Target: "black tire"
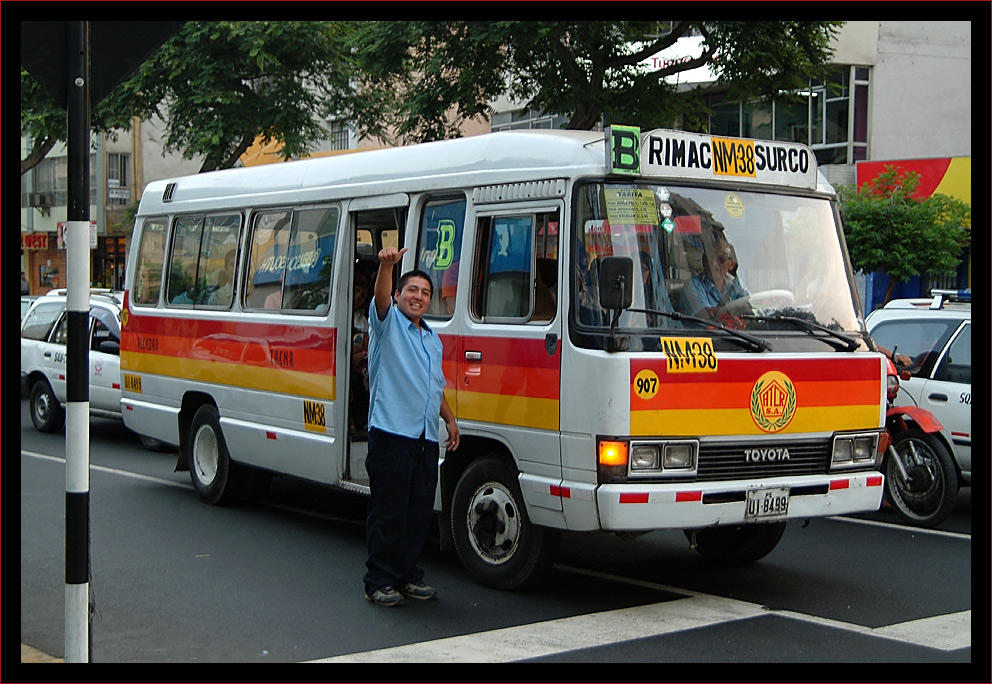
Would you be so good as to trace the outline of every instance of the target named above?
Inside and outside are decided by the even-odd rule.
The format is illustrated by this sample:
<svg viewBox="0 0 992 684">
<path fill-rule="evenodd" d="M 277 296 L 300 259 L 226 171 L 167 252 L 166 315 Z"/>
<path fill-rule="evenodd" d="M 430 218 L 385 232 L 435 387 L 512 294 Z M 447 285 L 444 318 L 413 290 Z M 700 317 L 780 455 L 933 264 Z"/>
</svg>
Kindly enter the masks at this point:
<svg viewBox="0 0 992 684">
<path fill-rule="evenodd" d="M 732 526 L 703 528 L 692 530 L 685 530 L 685 534 L 694 549 L 708 560 L 727 565 L 742 565 L 754 562 L 766 556 L 777 546 L 786 528 L 786 522 L 778 522 Z"/>
<path fill-rule="evenodd" d="M 189 433 L 184 445 L 192 482 L 199 498 L 208 504 L 227 505 L 238 503 L 244 491 L 245 479 L 245 469 L 232 462 L 220 427 L 217 409 L 211 404 L 205 404 L 197 410 L 191 423 Z"/>
<path fill-rule="evenodd" d="M 893 445 L 888 449 L 885 462 L 886 495 L 894 512 L 906 523 L 920 527 L 933 527 L 944 521 L 953 510 L 959 487 L 957 473 L 951 456 L 943 442 L 935 436 L 914 428 L 900 433 L 896 436 Z M 894 459 L 893 449 L 902 462 L 909 479 L 904 478 Z"/>
<path fill-rule="evenodd" d="M 502 459 L 488 455 L 472 462 L 459 478 L 452 500 L 451 523 L 454 546 L 461 562 L 470 575 L 482 584 L 501 589 L 518 589 L 539 581 L 552 564 L 560 535 L 558 531 L 534 525 L 529 521 L 514 470 Z"/>
<path fill-rule="evenodd" d="M 60 404 L 47 380 L 42 379 L 33 384 L 31 390 L 29 404 L 32 421 L 36 429 L 41 432 L 51 433 L 61 431 L 64 427 L 66 415 L 64 407 Z"/>
</svg>

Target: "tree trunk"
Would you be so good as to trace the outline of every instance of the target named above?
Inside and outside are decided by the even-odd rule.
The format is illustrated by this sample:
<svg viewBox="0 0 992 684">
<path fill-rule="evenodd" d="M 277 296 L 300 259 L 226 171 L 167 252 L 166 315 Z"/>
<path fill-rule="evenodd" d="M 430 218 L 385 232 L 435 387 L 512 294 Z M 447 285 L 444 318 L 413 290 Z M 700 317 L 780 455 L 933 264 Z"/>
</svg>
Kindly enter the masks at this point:
<svg viewBox="0 0 992 684">
<path fill-rule="evenodd" d="M 48 153 L 54 146 L 57 140 L 56 138 L 50 137 L 39 143 L 33 145 L 31 153 L 27 158 L 21 161 L 21 168 L 20 175 L 24 175 L 28 171 L 36 166 L 45 158 Z"/>
<path fill-rule="evenodd" d="M 597 109 L 587 106 L 583 106 L 574 113 L 566 126 L 567 129 L 574 130 L 591 130 L 599 120 L 601 113 Z"/>
<path fill-rule="evenodd" d="M 232 168 L 241 156 L 251 145 L 255 139 L 255 135 L 250 136 L 246 136 L 234 149 L 226 159 L 220 160 L 213 156 L 206 158 L 200 168 L 199 173 L 203 173 L 216 170 Z"/>
<path fill-rule="evenodd" d="M 889 276 L 886 292 L 883 301 L 883 306 L 888 303 L 891 299 L 894 288 L 895 281 Z"/>
</svg>

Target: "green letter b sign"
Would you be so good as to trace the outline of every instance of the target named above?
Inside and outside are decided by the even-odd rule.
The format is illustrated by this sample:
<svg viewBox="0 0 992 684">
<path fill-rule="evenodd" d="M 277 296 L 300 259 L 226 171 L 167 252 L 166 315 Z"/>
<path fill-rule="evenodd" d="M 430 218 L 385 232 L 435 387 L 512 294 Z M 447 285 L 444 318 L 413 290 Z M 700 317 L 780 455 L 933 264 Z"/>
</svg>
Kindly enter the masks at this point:
<svg viewBox="0 0 992 684">
<path fill-rule="evenodd" d="M 619 126 L 609 126 L 606 131 L 608 144 L 607 149 L 608 158 L 607 163 L 612 173 L 631 174 L 640 174 L 639 143 L 640 131 L 639 127 Z"/>
</svg>

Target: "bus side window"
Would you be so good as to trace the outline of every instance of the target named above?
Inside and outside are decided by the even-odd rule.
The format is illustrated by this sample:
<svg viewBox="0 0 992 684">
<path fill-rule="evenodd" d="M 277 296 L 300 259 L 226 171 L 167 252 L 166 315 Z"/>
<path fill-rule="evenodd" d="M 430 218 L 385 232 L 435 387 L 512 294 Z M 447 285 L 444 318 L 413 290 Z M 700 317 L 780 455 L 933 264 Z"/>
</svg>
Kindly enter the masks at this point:
<svg viewBox="0 0 992 684">
<path fill-rule="evenodd" d="M 530 315 L 533 275 L 531 268 L 531 254 L 533 226 L 533 216 L 501 216 L 480 219 L 479 231 L 480 239 L 478 262 L 483 279 L 476 314 L 484 320 L 499 319 L 515 319 L 521 321 Z"/>
<path fill-rule="evenodd" d="M 285 265 L 283 308 L 304 311 L 326 312 L 329 308 L 331 280 L 334 251 L 336 242 L 339 212 L 335 206 L 315 209 L 301 210 L 296 212 L 289 248 L 289 255 Z"/>
<path fill-rule="evenodd" d="M 205 221 L 201 242 L 197 281 L 199 285 L 197 296 L 197 303 L 226 308 L 230 307 L 233 290 L 233 282 L 237 251 L 237 246 L 240 236 L 241 214 L 230 214 L 228 215 L 208 216 Z"/>
<path fill-rule="evenodd" d="M 434 286 L 434 293 L 428 309 L 428 315 L 446 319 L 451 317 L 455 306 L 466 205 L 465 198 L 432 200 L 424 206 L 419 235 L 420 243 L 417 250 L 417 267 L 430 275 Z"/>
<path fill-rule="evenodd" d="M 536 269 L 534 281 L 534 313 L 531 320 L 543 322 L 553 320 L 557 309 L 558 293 L 558 232 L 559 224 L 557 211 L 538 215 L 537 219 L 538 229 L 535 237 Z"/>
<path fill-rule="evenodd" d="M 172 249 L 170 260 L 171 267 L 168 288 L 168 301 L 172 304 L 191 307 L 195 299 L 197 265 L 203 224 L 203 216 L 196 217 L 180 217 L 175 222 Z"/>
<path fill-rule="evenodd" d="M 480 277 L 473 301 L 473 313 L 478 318 L 503 322 L 545 322 L 553 319 L 557 308 L 557 212 L 533 215 L 481 217 L 478 224 L 479 244 L 477 254 L 478 272 Z"/>
<path fill-rule="evenodd" d="M 135 279 L 131 296 L 131 302 L 137 304 L 145 304 L 154 306 L 158 303 L 162 282 L 162 272 L 165 255 L 165 240 L 167 223 L 165 219 L 154 218 L 145 220 L 142 227 L 140 243 L 137 258 L 137 274 Z"/>
<path fill-rule="evenodd" d="M 254 217 L 251 239 L 249 243 L 248 264 L 245 281 L 245 307 L 251 309 L 279 309 L 281 302 L 283 267 L 287 257 L 292 214 L 290 210 L 277 210 L 258 214 Z"/>
<path fill-rule="evenodd" d="M 168 303 L 184 307 L 216 304 L 217 279 L 224 266 L 223 260 L 228 251 L 236 248 L 241 220 L 240 213 L 209 216 L 189 216 L 177 218 L 174 227 L 174 236 L 170 258 L 168 293 Z"/>
</svg>

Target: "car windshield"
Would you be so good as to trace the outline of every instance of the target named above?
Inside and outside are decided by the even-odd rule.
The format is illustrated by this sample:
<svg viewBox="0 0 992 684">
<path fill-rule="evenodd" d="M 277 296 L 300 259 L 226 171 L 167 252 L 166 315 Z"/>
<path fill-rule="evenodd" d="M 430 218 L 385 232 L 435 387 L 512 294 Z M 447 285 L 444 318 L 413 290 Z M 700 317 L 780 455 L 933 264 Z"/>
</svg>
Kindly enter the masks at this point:
<svg viewBox="0 0 992 684">
<path fill-rule="evenodd" d="M 590 183 L 579 188 L 575 210 L 573 276 L 573 321 L 581 327 L 608 327 L 612 316 L 598 306 L 598 262 L 606 256 L 628 256 L 634 261 L 633 308 L 656 310 L 663 313 L 627 311 L 620 316 L 618 327 L 633 332 L 707 327 L 703 322 L 664 316 L 669 311 L 751 330 L 797 330 L 796 318 L 837 331 L 856 331 L 860 329 L 832 205 L 827 199 L 757 192 L 666 185 Z"/>
</svg>

